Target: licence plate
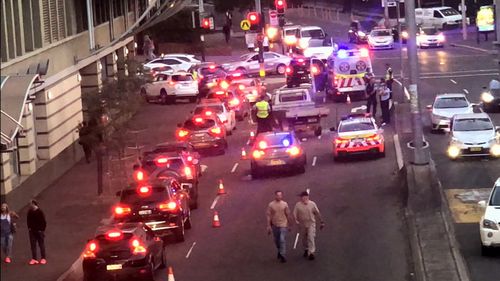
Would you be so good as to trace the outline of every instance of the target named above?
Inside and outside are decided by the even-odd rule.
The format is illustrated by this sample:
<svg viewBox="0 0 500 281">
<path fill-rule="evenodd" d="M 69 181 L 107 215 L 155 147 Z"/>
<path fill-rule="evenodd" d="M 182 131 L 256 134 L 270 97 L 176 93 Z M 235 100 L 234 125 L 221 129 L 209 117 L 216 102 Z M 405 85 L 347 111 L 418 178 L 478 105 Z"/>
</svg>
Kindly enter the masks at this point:
<svg viewBox="0 0 500 281">
<path fill-rule="evenodd" d="M 470 150 L 472 152 L 478 152 L 482 150 L 482 148 L 480 147 L 471 147 Z"/>
<path fill-rule="evenodd" d="M 106 269 L 109 271 L 117 270 L 121 270 L 122 268 L 122 264 L 110 264 L 106 266 Z"/>
<path fill-rule="evenodd" d="M 282 165 L 286 163 L 282 160 L 271 160 L 270 163 L 271 166 Z"/>
<path fill-rule="evenodd" d="M 142 210 L 138 211 L 138 214 L 141 215 L 148 215 L 152 213 L 152 211 L 150 210 Z"/>
<path fill-rule="evenodd" d="M 306 121 L 311 122 L 316 122 L 319 120 L 315 118 L 311 118 Z"/>
</svg>

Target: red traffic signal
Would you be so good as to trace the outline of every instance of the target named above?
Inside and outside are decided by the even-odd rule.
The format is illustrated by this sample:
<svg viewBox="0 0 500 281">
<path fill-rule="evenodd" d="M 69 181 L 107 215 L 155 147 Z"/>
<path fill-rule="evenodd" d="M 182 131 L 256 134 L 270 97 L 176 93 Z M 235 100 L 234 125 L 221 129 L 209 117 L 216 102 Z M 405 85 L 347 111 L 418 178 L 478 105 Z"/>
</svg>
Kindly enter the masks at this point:
<svg viewBox="0 0 500 281">
<path fill-rule="evenodd" d="M 282 12 L 283 14 L 286 7 L 286 1 L 284 0 L 275 0 L 275 6 L 277 10 L 277 12 L 281 14 Z"/>
<path fill-rule="evenodd" d="M 142 182 L 146 180 L 146 176 L 144 171 L 142 169 L 138 169 L 134 171 L 133 176 L 135 182 Z"/>
<path fill-rule="evenodd" d="M 260 22 L 260 17 L 259 13 L 255 12 L 249 12 L 247 15 L 247 20 L 250 22 L 251 26 L 257 26 Z"/>
<path fill-rule="evenodd" d="M 202 21 L 201 25 L 203 29 L 210 29 L 210 19 L 208 18 L 203 18 Z"/>
</svg>

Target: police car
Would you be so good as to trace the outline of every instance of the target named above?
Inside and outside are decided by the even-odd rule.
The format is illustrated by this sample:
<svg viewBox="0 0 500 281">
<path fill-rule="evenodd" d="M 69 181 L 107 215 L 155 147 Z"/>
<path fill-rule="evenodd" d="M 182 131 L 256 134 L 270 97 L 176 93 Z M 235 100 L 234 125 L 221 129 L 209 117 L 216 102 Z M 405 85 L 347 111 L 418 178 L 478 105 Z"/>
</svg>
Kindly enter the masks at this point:
<svg viewBox="0 0 500 281">
<path fill-rule="evenodd" d="M 338 160 L 349 155 L 358 154 L 370 154 L 385 157 L 385 145 L 383 133 L 383 129 L 379 128 L 371 114 L 352 114 L 342 118 L 337 129 L 332 127 L 330 130 L 335 132 L 335 136 L 333 142 L 333 152 L 334 160 Z"/>
<path fill-rule="evenodd" d="M 336 102 L 346 102 L 349 95 L 352 99 L 353 96 L 365 97 L 366 82 L 364 78 L 369 75 L 373 75 L 372 70 L 373 70 L 369 51 L 365 47 L 360 49 L 340 49 L 332 56 L 327 60 L 328 68 L 328 81 L 326 87 L 327 96 Z"/>
</svg>

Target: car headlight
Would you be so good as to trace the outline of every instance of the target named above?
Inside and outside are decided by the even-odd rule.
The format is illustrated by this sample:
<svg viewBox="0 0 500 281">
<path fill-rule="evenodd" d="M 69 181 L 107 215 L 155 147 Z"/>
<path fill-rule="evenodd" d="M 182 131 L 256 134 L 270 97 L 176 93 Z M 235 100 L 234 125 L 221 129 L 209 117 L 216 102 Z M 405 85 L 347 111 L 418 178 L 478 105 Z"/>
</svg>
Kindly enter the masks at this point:
<svg viewBox="0 0 500 281">
<path fill-rule="evenodd" d="M 453 159 L 457 158 L 460 154 L 460 148 L 458 146 L 454 145 L 450 145 L 448 148 L 447 152 L 449 157 Z"/>
<path fill-rule="evenodd" d="M 496 223 L 493 221 L 488 219 L 484 219 L 482 224 L 483 228 L 491 229 L 493 230 L 497 230 L 499 229 L 497 223 Z"/>
<path fill-rule="evenodd" d="M 483 92 L 481 95 L 481 100 L 487 103 L 489 103 L 493 101 L 494 100 L 494 96 L 489 92 Z"/>
<path fill-rule="evenodd" d="M 362 31 L 358 31 L 357 34 L 359 37 L 364 37 L 367 35 Z"/>
<path fill-rule="evenodd" d="M 490 149 L 490 154 L 495 157 L 500 157 L 500 144 L 495 143 L 495 144 L 492 145 Z"/>
</svg>

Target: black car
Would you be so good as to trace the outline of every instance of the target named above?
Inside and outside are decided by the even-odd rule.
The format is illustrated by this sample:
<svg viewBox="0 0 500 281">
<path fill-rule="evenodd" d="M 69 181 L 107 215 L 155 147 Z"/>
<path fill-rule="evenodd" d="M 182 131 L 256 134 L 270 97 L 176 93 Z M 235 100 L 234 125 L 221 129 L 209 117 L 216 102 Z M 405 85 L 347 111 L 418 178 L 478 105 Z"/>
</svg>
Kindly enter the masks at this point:
<svg viewBox="0 0 500 281">
<path fill-rule="evenodd" d="M 195 165 L 188 161 L 189 156 L 185 154 L 174 151 L 175 152 L 145 153 L 142 162 L 142 168 L 149 174 L 149 178 L 156 178 L 158 173 L 162 173 L 162 175 L 169 175 L 177 179 L 183 188 L 189 192 L 189 205 L 191 209 L 196 209 L 197 207 L 199 176 Z"/>
<path fill-rule="evenodd" d="M 116 223 L 125 222 L 142 222 L 151 228 L 156 235 L 164 237 L 173 234 L 178 242 L 184 241 L 185 237 L 185 229 L 191 228 L 189 201 L 189 192 L 183 188 L 179 182 L 170 175 L 166 177 L 151 177 L 151 181 L 134 183 L 116 194 L 120 197 L 119 203 L 113 209 L 114 220 Z"/>
<path fill-rule="evenodd" d="M 483 108 L 485 112 L 489 112 L 500 111 L 500 82 L 497 80 L 492 80 L 489 84 L 489 88 L 483 88 L 483 92 L 481 95 L 481 97 Z"/>
<path fill-rule="evenodd" d="M 98 228 L 94 237 L 90 239 L 84 251 L 82 264 L 84 277 L 84 281 L 113 280 L 154 280 L 154 270 L 166 267 L 167 263 L 166 258 L 166 252 L 163 241 L 158 237 L 154 233 L 149 227 L 142 223 L 121 223 L 113 225 L 103 226 Z"/>
<path fill-rule="evenodd" d="M 195 149 L 192 145 L 186 142 L 167 142 L 161 143 L 156 145 L 152 151 L 144 153 L 146 154 L 150 153 L 155 154 L 167 153 L 172 152 L 176 152 L 184 156 L 189 163 L 196 169 L 195 173 L 201 177 L 202 173 L 201 168 L 201 157 L 199 153 Z"/>
<path fill-rule="evenodd" d="M 359 21 L 352 21 L 350 25 L 350 27 L 348 31 L 348 37 L 349 43 L 362 44 L 366 44 L 368 41 L 368 33 L 367 31 L 363 31 L 363 29 Z"/>
<path fill-rule="evenodd" d="M 300 84 L 311 83 L 310 72 L 311 64 L 310 66 L 310 61 L 308 58 L 300 57 L 294 57 L 290 62 L 286 69 L 286 84 L 288 88 L 300 86 Z"/>
<path fill-rule="evenodd" d="M 227 74 L 222 67 L 223 66 L 213 63 L 204 63 L 202 64 L 194 66 L 188 71 L 192 73 L 196 72 L 198 80 L 199 96 L 203 97 L 209 92 L 211 88 L 217 86 L 220 80 L 226 79 Z"/>
</svg>

